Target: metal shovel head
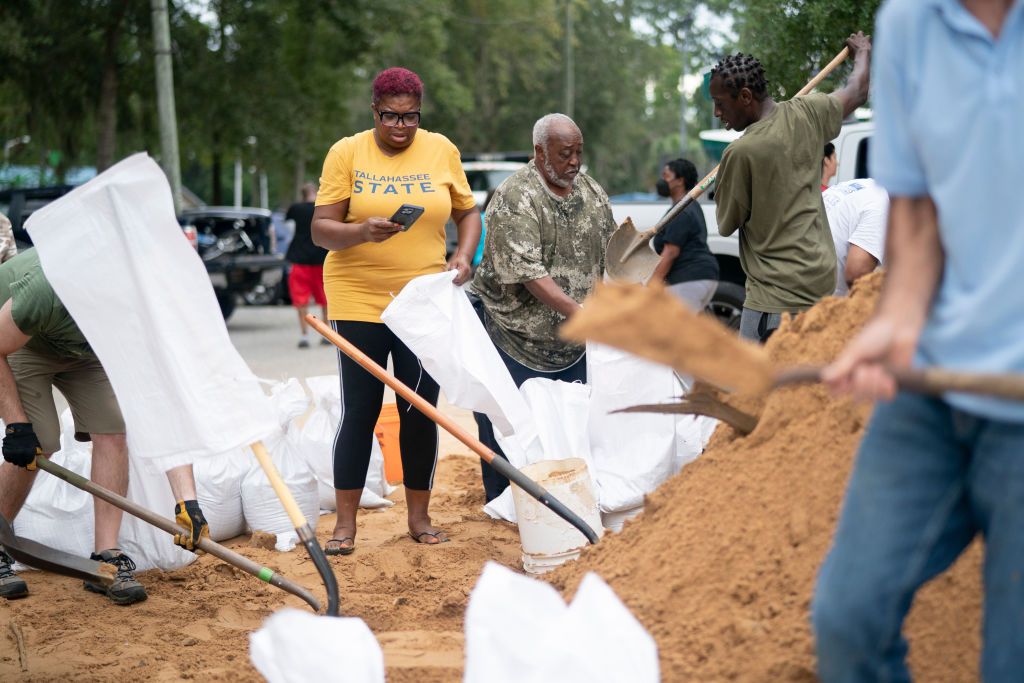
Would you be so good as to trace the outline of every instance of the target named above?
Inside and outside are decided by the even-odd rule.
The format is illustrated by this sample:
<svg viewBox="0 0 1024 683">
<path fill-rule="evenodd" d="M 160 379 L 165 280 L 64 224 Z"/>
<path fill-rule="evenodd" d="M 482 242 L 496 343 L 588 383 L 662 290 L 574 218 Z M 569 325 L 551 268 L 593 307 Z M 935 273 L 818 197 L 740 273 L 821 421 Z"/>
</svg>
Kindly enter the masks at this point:
<svg viewBox="0 0 1024 683">
<path fill-rule="evenodd" d="M 637 231 L 629 217 L 614 232 L 609 240 L 606 251 L 606 269 L 609 276 L 615 281 L 643 284 L 649 280 L 661 258 L 650 247 L 651 236 Z"/>
<path fill-rule="evenodd" d="M 83 558 L 49 547 L 34 541 L 16 536 L 10 524 L 4 517 L 0 516 L 0 543 L 8 554 L 18 561 L 34 568 L 102 584 L 109 587 L 114 581 L 113 566 Z"/>
</svg>

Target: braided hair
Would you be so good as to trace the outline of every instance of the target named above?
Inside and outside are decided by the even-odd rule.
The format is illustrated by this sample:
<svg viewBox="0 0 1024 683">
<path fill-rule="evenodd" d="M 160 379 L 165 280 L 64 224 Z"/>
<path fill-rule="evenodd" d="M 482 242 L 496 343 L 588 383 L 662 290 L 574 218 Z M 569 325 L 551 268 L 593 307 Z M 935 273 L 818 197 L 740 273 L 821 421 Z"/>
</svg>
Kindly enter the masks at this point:
<svg viewBox="0 0 1024 683">
<path fill-rule="evenodd" d="M 768 83 L 762 63 L 752 56 L 739 53 L 723 57 L 711 71 L 711 78 L 718 76 L 722 81 L 723 85 L 735 98 L 742 88 L 748 88 L 757 101 L 763 101 L 767 95 L 767 87 Z"/>
</svg>

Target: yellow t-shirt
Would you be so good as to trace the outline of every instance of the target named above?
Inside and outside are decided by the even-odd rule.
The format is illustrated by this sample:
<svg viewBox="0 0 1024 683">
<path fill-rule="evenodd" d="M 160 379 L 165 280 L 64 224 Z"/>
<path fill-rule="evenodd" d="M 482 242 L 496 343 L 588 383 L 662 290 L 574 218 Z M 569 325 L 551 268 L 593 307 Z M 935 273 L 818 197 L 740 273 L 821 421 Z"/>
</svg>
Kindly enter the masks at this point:
<svg viewBox="0 0 1024 683">
<path fill-rule="evenodd" d="M 360 222 L 372 216 L 389 217 L 404 203 L 423 207 L 425 211 L 409 230 L 380 243 L 364 243 L 342 250 L 329 252 L 324 265 L 324 283 L 331 320 L 381 322 L 380 313 L 411 279 L 421 275 L 442 272 L 445 268 L 445 225 L 453 209 L 470 209 L 475 203 L 456 146 L 443 135 L 419 129 L 409 147 L 393 157 L 386 156 L 376 144 L 372 129 L 344 138 L 332 146 L 325 160 L 315 205 L 329 205 L 350 199 L 346 223 Z"/>
</svg>

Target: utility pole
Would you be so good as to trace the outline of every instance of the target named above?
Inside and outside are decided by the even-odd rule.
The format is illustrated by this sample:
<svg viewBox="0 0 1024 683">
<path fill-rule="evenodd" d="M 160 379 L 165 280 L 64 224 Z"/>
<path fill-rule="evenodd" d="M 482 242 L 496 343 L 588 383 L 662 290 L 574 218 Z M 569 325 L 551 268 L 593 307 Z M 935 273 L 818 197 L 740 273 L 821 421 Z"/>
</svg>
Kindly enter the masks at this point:
<svg viewBox="0 0 1024 683">
<path fill-rule="evenodd" d="M 171 186 L 175 214 L 180 213 L 182 201 L 179 154 L 177 132 L 172 61 L 167 0 L 151 0 L 151 7 L 154 38 L 154 55 L 162 166 Z"/>
<path fill-rule="evenodd" d="M 574 66 L 573 43 L 573 23 L 572 0 L 566 0 L 566 19 L 565 42 L 564 48 L 565 54 L 565 90 L 564 113 L 571 118 L 573 117 L 574 103 Z"/>
</svg>

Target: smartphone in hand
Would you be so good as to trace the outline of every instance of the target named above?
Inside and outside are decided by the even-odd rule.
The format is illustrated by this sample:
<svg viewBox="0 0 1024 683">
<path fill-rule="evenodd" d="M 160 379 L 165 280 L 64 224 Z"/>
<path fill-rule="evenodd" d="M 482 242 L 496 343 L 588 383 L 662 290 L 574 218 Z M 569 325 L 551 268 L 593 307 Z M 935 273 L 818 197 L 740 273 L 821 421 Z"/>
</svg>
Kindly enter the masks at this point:
<svg viewBox="0 0 1024 683">
<path fill-rule="evenodd" d="M 419 206 L 408 204 L 404 204 L 391 216 L 390 221 L 401 225 L 401 231 L 407 231 L 424 212 L 424 208 Z"/>
</svg>

